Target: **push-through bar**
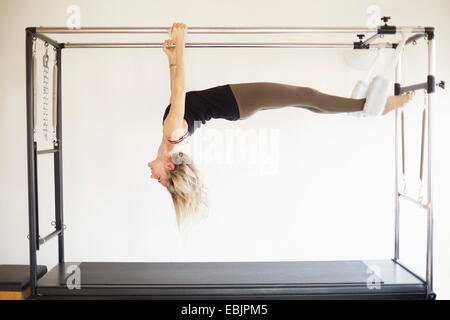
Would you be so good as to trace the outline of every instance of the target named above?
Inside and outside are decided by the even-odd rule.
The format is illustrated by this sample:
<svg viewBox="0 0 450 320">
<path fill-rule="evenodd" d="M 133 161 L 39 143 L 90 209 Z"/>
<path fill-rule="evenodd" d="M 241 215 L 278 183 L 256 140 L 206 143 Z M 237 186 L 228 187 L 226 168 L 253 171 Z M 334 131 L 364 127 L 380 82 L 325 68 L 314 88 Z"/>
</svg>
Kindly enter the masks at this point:
<svg viewBox="0 0 450 320">
<path fill-rule="evenodd" d="M 347 48 L 354 49 L 354 44 L 352 43 L 186 43 L 185 48 Z M 164 43 L 65 43 L 63 48 L 161 48 Z M 377 45 L 370 45 L 371 48 L 377 48 Z M 392 43 L 386 47 L 392 48 Z M 168 45 L 168 47 L 175 47 L 175 45 Z"/>
<path fill-rule="evenodd" d="M 42 245 L 47 242 L 51 239 L 60 234 L 61 234 L 62 230 L 63 229 L 57 229 L 46 236 L 44 237 L 39 239 L 39 245 Z"/>
<path fill-rule="evenodd" d="M 59 152 L 59 149 L 48 149 L 44 150 L 37 150 L 37 153 L 38 155 L 43 154 L 47 154 Z"/>
<path fill-rule="evenodd" d="M 428 209 L 431 207 L 431 203 L 423 203 L 420 201 L 414 198 L 413 198 L 406 194 L 400 192 L 399 191 L 398 196 L 415 204 L 423 209 Z"/>
<path fill-rule="evenodd" d="M 429 93 L 430 91 L 434 93 L 434 87 L 438 87 L 445 89 L 445 82 L 443 81 L 441 81 L 438 83 L 433 82 L 431 85 L 427 82 L 416 84 L 408 86 L 400 87 L 400 92 L 401 94 L 419 90 L 423 89 L 427 89 Z"/>
</svg>

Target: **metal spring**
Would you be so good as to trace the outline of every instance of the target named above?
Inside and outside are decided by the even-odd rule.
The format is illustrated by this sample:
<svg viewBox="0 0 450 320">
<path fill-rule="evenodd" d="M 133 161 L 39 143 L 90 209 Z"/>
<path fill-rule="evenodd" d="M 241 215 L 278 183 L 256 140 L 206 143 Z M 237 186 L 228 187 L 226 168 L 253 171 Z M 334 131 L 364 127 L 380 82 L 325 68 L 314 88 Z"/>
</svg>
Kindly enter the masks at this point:
<svg viewBox="0 0 450 320">
<path fill-rule="evenodd" d="M 45 43 L 46 51 L 44 56 L 43 57 L 43 88 L 42 86 L 43 94 L 42 98 L 43 110 L 43 131 L 44 137 L 47 142 L 48 139 L 48 114 L 49 96 L 48 98 L 49 90 L 49 73 L 48 62 L 49 58 L 48 51 L 48 43 Z"/>
<path fill-rule="evenodd" d="M 422 117 L 422 127 L 421 146 L 420 167 L 419 176 L 420 180 L 420 184 L 418 194 L 418 198 L 420 202 L 423 202 L 424 196 L 424 185 L 423 178 L 424 160 L 425 138 L 426 119 L 427 115 L 427 108 L 428 102 L 427 97 L 428 95 L 427 90 L 424 90 L 424 99 Z"/>
</svg>

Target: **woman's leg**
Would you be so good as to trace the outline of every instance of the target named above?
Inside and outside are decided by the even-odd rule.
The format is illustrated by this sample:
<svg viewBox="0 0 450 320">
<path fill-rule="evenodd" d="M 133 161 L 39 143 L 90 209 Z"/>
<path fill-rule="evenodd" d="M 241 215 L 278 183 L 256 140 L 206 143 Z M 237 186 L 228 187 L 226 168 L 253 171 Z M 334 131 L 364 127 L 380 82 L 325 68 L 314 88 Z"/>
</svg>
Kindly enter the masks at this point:
<svg viewBox="0 0 450 320">
<path fill-rule="evenodd" d="M 365 103 L 366 98 L 360 99 L 354 99 L 331 95 L 326 94 L 314 89 L 307 87 L 296 86 L 278 83 L 266 82 L 256 82 L 252 83 L 244 83 L 230 84 L 230 87 L 235 96 L 240 113 L 240 119 L 246 119 L 258 110 L 273 109 L 291 106 L 296 107 L 304 108 L 314 112 L 323 113 L 333 113 L 362 111 Z"/>
</svg>

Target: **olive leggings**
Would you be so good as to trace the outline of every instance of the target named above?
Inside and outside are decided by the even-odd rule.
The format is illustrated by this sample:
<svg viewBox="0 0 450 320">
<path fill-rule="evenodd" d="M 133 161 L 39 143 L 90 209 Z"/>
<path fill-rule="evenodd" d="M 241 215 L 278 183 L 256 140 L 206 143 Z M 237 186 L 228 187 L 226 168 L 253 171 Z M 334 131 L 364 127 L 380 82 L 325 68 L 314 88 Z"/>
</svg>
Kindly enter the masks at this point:
<svg viewBox="0 0 450 320">
<path fill-rule="evenodd" d="M 365 103 L 366 98 L 360 99 L 354 99 L 331 95 L 323 93 L 311 88 L 270 82 L 254 82 L 252 83 L 242 83 L 230 84 L 230 87 L 236 99 L 240 114 L 240 119 L 245 119 L 259 110 L 273 109 L 291 106 L 296 107 L 304 108 L 317 113 L 329 113 L 352 112 L 362 111 Z"/>
</svg>

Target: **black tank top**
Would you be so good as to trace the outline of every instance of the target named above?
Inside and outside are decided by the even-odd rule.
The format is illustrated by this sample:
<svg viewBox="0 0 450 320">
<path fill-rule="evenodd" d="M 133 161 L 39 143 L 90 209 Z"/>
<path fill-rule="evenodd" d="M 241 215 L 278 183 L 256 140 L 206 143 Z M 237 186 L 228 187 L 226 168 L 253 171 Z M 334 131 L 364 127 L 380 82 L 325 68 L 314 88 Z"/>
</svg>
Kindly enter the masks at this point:
<svg viewBox="0 0 450 320">
<path fill-rule="evenodd" d="M 185 99 L 185 109 L 184 118 L 188 125 L 188 131 L 191 136 L 197 128 L 212 118 L 220 118 L 232 121 L 238 120 L 240 117 L 238 106 L 234 95 L 229 85 L 227 84 L 203 90 L 186 92 Z M 169 104 L 165 111 L 163 118 L 163 123 L 169 112 L 171 104 Z"/>
</svg>

